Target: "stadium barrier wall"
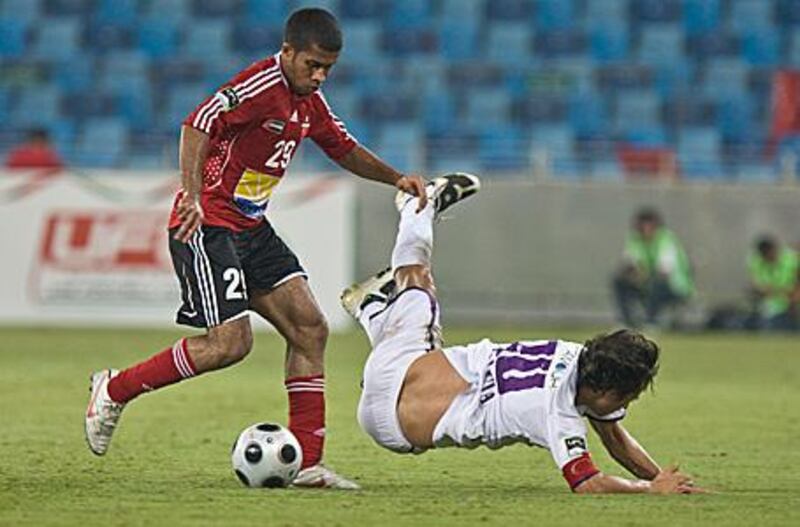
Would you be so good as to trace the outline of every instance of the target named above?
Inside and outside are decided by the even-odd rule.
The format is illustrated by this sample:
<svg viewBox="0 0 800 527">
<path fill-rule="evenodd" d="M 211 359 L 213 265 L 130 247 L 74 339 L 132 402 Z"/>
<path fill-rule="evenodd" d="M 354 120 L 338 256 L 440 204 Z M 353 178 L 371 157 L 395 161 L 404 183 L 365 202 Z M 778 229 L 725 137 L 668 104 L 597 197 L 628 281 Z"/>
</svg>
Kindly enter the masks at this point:
<svg viewBox="0 0 800 527">
<path fill-rule="evenodd" d="M 0 172 L 0 239 L 2 255 L 0 266 L 0 324 L 110 325 L 115 326 L 172 326 L 181 297 L 168 252 L 166 225 L 178 179 L 175 173 L 106 171 L 65 173 L 61 174 Z M 338 304 L 339 292 L 352 281 L 355 188 L 351 180 L 295 177 L 283 181 L 269 212 L 278 233 L 295 250 L 311 277 L 310 283 L 333 329 L 345 327 L 350 321 Z"/>
<path fill-rule="evenodd" d="M 522 182 L 499 181 L 485 178 L 483 191 L 471 201 L 446 213 L 454 217 L 437 225 L 434 255 L 434 270 L 445 321 L 460 323 L 518 323 L 534 322 L 607 324 L 614 319 L 610 290 L 610 276 L 620 263 L 624 240 L 633 213 L 643 205 L 653 205 L 661 211 L 666 223 L 682 240 L 694 266 L 698 292 L 688 315 L 700 322 L 708 307 L 725 302 L 744 302 L 747 286 L 746 257 L 756 236 L 772 232 L 786 243 L 800 243 L 800 187 L 795 185 L 653 184 Z M 377 186 L 359 185 L 357 233 L 358 246 L 356 268 L 360 277 L 386 266 L 396 227 L 396 214 L 389 196 Z"/>
</svg>

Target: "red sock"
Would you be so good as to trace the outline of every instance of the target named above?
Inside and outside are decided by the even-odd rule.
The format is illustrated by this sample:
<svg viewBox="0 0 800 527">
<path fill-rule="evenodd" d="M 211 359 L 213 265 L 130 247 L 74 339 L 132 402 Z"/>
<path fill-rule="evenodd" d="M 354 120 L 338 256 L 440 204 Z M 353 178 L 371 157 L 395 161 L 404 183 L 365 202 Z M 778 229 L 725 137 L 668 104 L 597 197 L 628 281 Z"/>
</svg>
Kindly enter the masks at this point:
<svg viewBox="0 0 800 527">
<path fill-rule="evenodd" d="M 285 384 L 288 393 L 289 403 L 289 429 L 297 438 L 302 448 L 303 454 L 302 468 L 304 468 L 318 464 L 321 460 L 325 434 L 325 382 L 323 374 L 305 377 L 295 377 L 286 379 Z"/>
<path fill-rule="evenodd" d="M 180 381 L 195 375 L 195 365 L 186 350 L 186 338 L 180 340 L 172 347 L 165 350 L 138 364 L 123 370 L 108 383 L 108 393 L 111 399 L 118 403 L 126 403 L 146 391 L 154 390 Z"/>
</svg>

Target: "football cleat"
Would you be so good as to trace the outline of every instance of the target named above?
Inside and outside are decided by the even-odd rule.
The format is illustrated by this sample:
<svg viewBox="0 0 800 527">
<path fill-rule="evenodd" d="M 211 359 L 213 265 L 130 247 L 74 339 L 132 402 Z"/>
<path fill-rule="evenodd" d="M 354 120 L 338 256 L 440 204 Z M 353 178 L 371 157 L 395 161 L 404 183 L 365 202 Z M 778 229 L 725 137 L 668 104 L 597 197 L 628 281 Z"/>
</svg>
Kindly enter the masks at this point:
<svg viewBox="0 0 800 527">
<path fill-rule="evenodd" d="M 395 282 L 391 268 L 387 268 L 359 283 L 356 283 L 344 290 L 340 296 L 341 305 L 351 316 L 358 318 L 363 308 L 375 301 L 386 303 L 394 292 L 395 286 Z"/>
<path fill-rule="evenodd" d="M 85 432 L 86 440 L 91 451 L 98 456 L 105 455 L 113 434 L 125 405 L 115 402 L 109 397 L 107 389 L 109 380 L 118 374 L 117 370 L 109 369 L 93 373 L 91 377 L 90 399 L 85 418 Z"/>
<path fill-rule="evenodd" d="M 304 488 L 336 489 L 341 490 L 358 490 L 361 488 L 358 484 L 343 477 L 321 463 L 307 468 L 300 471 L 292 483 L 293 487 Z"/>
<path fill-rule="evenodd" d="M 428 199 L 433 201 L 435 212 L 437 218 L 446 210 L 455 204 L 478 192 L 481 185 L 479 178 L 474 175 L 463 172 L 454 172 L 435 178 L 426 185 L 426 192 Z M 402 210 L 405 205 L 416 198 L 403 191 L 399 191 L 394 199 L 398 211 Z"/>
</svg>

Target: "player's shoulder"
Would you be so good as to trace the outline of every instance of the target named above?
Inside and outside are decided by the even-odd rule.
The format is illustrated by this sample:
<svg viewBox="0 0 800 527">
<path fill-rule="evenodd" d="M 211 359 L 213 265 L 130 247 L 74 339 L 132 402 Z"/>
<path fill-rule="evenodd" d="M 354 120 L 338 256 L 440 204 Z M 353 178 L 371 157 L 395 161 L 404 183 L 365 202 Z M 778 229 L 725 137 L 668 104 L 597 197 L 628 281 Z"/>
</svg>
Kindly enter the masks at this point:
<svg viewBox="0 0 800 527">
<path fill-rule="evenodd" d="M 283 83 L 283 75 L 279 63 L 274 55 L 265 59 L 254 62 L 241 71 L 229 82 L 221 89 L 231 91 L 239 98 L 248 97 L 252 97 L 263 93 Z"/>
</svg>

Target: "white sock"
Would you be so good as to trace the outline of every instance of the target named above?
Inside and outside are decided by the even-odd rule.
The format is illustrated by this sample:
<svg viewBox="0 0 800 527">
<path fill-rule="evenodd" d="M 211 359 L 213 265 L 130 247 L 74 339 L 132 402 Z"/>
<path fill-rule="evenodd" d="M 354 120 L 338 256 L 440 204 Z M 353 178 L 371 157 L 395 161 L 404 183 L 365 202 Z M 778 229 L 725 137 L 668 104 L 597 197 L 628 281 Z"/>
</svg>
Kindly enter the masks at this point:
<svg viewBox="0 0 800 527">
<path fill-rule="evenodd" d="M 421 212 L 417 213 L 418 200 L 415 198 L 406 204 L 401 211 L 396 240 L 391 261 L 393 271 L 403 266 L 416 265 L 430 266 L 433 244 L 433 222 L 435 210 L 431 201 Z"/>
</svg>

